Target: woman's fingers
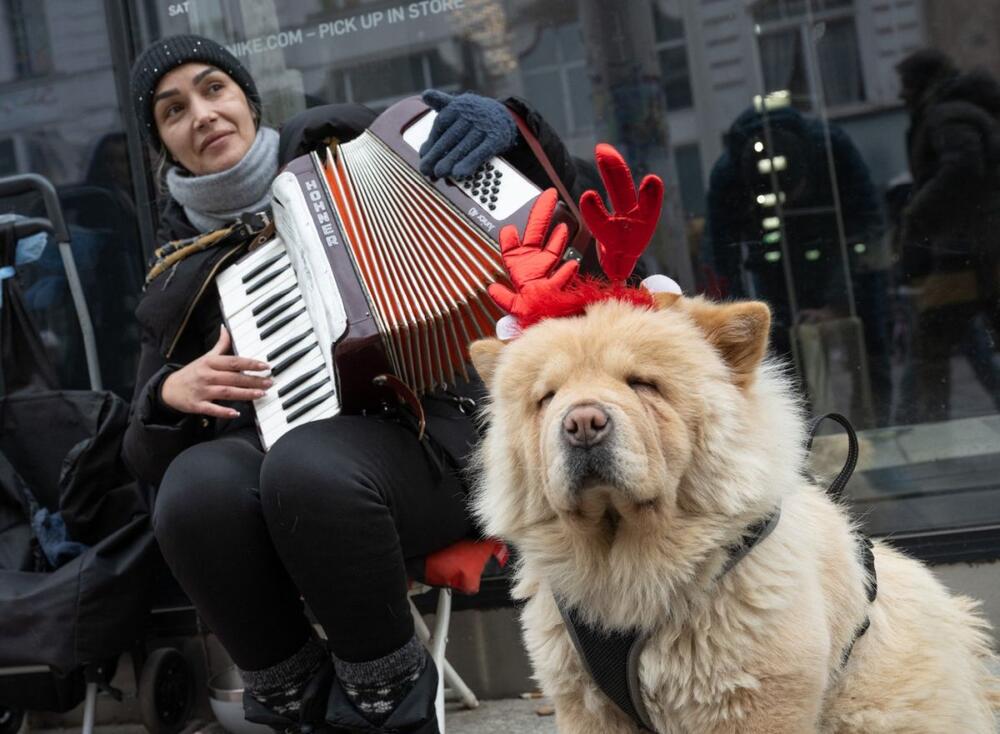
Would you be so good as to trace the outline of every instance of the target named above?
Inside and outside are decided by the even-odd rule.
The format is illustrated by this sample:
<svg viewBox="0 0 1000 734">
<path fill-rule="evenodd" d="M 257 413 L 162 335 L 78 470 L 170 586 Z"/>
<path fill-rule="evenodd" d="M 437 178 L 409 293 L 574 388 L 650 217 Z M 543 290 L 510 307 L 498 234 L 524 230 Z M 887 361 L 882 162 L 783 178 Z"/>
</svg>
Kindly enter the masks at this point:
<svg viewBox="0 0 1000 734">
<path fill-rule="evenodd" d="M 251 358 L 227 355 L 217 355 L 213 354 L 207 356 L 205 363 L 208 367 L 214 370 L 226 372 L 258 372 L 267 370 L 271 367 L 267 363 L 257 360 Z"/>
<path fill-rule="evenodd" d="M 212 401 L 232 401 L 236 402 L 256 400 L 264 396 L 265 392 L 263 389 L 253 389 L 238 387 L 231 385 L 212 385 L 205 389 L 205 393 L 203 397 Z"/>
<path fill-rule="evenodd" d="M 223 371 L 210 370 L 212 371 L 206 371 L 204 378 L 205 385 L 220 385 L 244 388 L 265 390 L 273 384 L 272 378 L 265 376 L 258 376 L 245 374 L 241 372 Z"/>
<path fill-rule="evenodd" d="M 202 401 L 195 404 L 190 412 L 207 416 L 225 419 L 231 419 L 239 417 L 239 411 L 207 401 Z"/>
</svg>

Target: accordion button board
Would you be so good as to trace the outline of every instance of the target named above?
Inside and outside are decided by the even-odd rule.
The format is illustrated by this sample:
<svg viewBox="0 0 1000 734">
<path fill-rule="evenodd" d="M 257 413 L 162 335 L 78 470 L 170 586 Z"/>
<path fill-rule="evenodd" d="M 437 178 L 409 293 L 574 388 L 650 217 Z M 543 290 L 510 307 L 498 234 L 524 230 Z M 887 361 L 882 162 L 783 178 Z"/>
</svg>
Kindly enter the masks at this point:
<svg viewBox="0 0 1000 734">
<path fill-rule="evenodd" d="M 506 220 L 540 194 L 540 189 L 503 159 L 495 157 L 482 164 L 478 170 L 470 177 L 453 181 L 471 200 L 479 205 L 492 218 L 498 220 Z M 406 144 L 417 152 L 429 136 L 437 113 L 432 110 L 407 128 L 402 137 Z"/>
</svg>

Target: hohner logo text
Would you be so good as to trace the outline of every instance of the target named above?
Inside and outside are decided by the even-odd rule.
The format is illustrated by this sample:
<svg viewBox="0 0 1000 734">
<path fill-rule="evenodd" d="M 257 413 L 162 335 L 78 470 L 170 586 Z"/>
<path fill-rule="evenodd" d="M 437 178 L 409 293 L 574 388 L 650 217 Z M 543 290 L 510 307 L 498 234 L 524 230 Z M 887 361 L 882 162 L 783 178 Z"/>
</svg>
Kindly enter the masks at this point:
<svg viewBox="0 0 1000 734">
<path fill-rule="evenodd" d="M 318 180 L 314 178 L 305 179 L 304 185 L 308 198 L 311 203 L 313 216 L 317 226 L 323 236 L 326 246 L 331 247 L 340 245 L 334 226 L 331 221 L 331 215 L 327 206 L 324 195 L 320 189 Z"/>
</svg>

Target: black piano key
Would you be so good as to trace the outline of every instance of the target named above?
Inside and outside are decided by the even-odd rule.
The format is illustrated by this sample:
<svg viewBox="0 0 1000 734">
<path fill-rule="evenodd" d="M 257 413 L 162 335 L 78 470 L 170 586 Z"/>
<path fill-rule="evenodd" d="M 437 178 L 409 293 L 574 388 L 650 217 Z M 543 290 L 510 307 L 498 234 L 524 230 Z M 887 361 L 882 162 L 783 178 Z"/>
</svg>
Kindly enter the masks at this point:
<svg viewBox="0 0 1000 734">
<path fill-rule="evenodd" d="M 286 400 L 282 402 L 281 406 L 284 411 L 287 411 L 320 388 L 327 384 L 330 380 L 321 380 L 308 386 Z"/>
<path fill-rule="evenodd" d="M 267 273 L 247 288 L 247 294 L 249 295 L 255 292 L 275 279 L 283 273 L 290 267 L 290 263 L 286 262 L 285 266 L 277 269 L 270 273 Z"/>
<path fill-rule="evenodd" d="M 263 329 L 267 324 L 286 311 L 297 304 L 302 300 L 300 295 L 299 297 L 278 306 L 271 311 L 261 316 L 256 323 L 258 330 Z"/>
<path fill-rule="evenodd" d="M 318 342 L 313 342 L 312 344 L 293 353 L 271 368 L 271 378 L 276 377 L 293 365 L 312 350 L 314 347 L 318 346 Z"/>
<path fill-rule="evenodd" d="M 291 414 L 287 418 L 287 423 L 291 423 L 303 416 L 316 407 L 324 402 L 329 398 L 335 396 L 335 392 L 331 390 L 331 391 L 312 401 L 303 406 Z"/>
<path fill-rule="evenodd" d="M 321 365 L 301 375 L 279 389 L 277 394 L 279 398 L 284 396 L 290 393 L 306 382 L 318 373 L 325 371 L 325 365 Z"/>
<path fill-rule="evenodd" d="M 262 302 L 253 308 L 251 312 L 253 316 L 257 316 L 265 311 L 287 295 L 295 290 L 297 286 L 293 284 L 290 287 L 270 296 Z"/>
<path fill-rule="evenodd" d="M 262 273 L 285 256 L 284 251 L 270 258 L 243 276 L 242 281 L 245 284 L 249 282 Z"/>
<path fill-rule="evenodd" d="M 275 349 L 267 354 L 266 359 L 269 363 L 280 356 L 289 349 L 311 335 L 311 331 L 307 330 L 299 335 L 291 338 Z"/>
<path fill-rule="evenodd" d="M 261 332 L 260 337 L 261 341 L 265 340 L 303 313 L 307 310 L 304 306 L 297 311 L 284 317 Z"/>
</svg>

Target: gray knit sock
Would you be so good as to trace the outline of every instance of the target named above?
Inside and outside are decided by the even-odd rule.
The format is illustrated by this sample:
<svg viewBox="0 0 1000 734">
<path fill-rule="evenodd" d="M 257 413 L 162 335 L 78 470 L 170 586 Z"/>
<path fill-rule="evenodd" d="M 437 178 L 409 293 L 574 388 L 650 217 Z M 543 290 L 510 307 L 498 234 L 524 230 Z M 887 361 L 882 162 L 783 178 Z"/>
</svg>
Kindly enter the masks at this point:
<svg viewBox="0 0 1000 734">
<path fill-rule="evenodd" d="M 265 669 L 249 671 L 240 669 L 246 690 L 253 698 L 266 706 L 279 716 L 297 716 L 300 707 L 303 691 L 312 677 L 331 656 L 317 638 L 311 638 L 300 650 L 286 660 Z"/>
<path fill-rule="evenodd" d="M 428 656 L 423 644 L 414 636 L 405 645 L 383 657 L 374 660 L 354 663 L 341 660 L 334 656 L 334 666 L 340 685 L 358 712 L 374 725 L 381 725 L 409 692 L 426 667 Z"/>
</svg>

